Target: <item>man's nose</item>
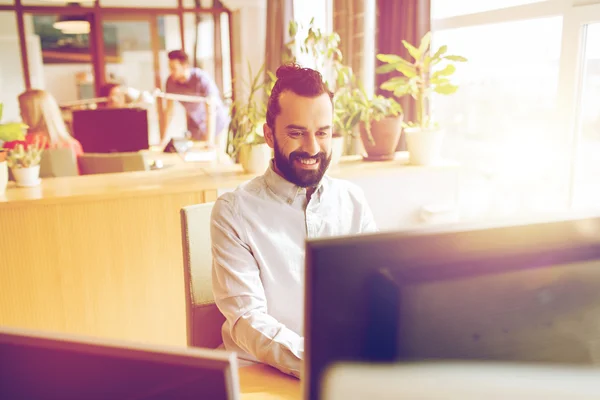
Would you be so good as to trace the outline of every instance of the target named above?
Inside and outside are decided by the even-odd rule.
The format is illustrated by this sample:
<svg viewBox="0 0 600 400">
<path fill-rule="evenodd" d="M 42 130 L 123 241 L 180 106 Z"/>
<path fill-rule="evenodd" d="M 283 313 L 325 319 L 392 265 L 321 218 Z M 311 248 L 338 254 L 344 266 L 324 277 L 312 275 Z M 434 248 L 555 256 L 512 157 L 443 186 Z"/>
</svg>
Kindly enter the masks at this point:
<svg viewBox="0 0 600 400">
<path fill-rule="evenodd" d="M 303 151 L 307 152 L 308 153 L 312 156 L 313 156 L 319 153 L 320 149 L 319 144 L 315 135 L 313 134 L 308 134 L 304 136 Z"/>
</svg>

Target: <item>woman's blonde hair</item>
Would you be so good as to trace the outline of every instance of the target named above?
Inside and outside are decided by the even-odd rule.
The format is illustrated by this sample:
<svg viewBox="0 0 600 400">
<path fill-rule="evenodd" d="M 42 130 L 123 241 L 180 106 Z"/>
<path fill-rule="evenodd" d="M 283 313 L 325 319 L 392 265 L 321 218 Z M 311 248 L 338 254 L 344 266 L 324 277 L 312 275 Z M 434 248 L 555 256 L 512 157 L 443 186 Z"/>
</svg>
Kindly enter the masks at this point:
<svg viewBox="0 0 600 400">
<path fill-rule="evenodd" d="M 70 142 L 74 140 L 69 133 L 62 117 L 60 109 L 56 101 L 52 95 L 44 90 L 30 89 L 19 95 L 18 99 L 22 118 L 24 123 L 29 126 L 29 132 L 34 132 L 43 134 L 48 136 L 49 145 L 53 145 L 62 142 Z"/>
</svg>

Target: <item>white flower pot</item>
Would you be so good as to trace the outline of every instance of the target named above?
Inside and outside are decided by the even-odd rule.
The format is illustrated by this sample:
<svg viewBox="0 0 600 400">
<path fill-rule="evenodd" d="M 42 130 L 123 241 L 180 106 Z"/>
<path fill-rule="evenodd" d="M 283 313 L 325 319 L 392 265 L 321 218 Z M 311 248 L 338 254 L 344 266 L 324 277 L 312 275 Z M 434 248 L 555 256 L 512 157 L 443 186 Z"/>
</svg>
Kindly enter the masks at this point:
<svg viewBox="0 0 600 400">
<path fill-rule="evenodd" d="M 345 138 L 342 136 L 338 137 L 333 137 L 332 140 L 332 150 L 331 148 L 332 153 L 330 166 L 334 166 L 338 164 L 343 154 L 345 142 Z"/>
<path fill-rule="evenodd" d="M 31 187 L 39 185 L 41 181 L 39 177 L 40 165 L 38 165 L 25 168 L 10 168 L 16 182 L 17 186 L 24 187 Z"/>
<path fill-rule="evenodd" d="M 4 193 L 6 189 L 8 182 L 8 168 L 7 163 L 6 161 L 2 161 L 1 163 L 0 161 L 0 195 Z"/>
<path fill-rule="evenodd" d="M 239 161 L 245 172 L 253 174 L 262 173 L 266 171 L 273 156 L 273 150 L 265 143 L 261 144 L 249 145 L 243 145 L 240 150 Z"/>
<path fill-rule="evenodd" d="M 406 137 L 407 149 L 409 153 L 410 164 L 415 165 L 433 165 L 440 161 L 444 135 L 444 130 L 440 129 L 425 129 L 410 127 L 412 128 L 405 128 L 404 130 Z"/>
</svg>

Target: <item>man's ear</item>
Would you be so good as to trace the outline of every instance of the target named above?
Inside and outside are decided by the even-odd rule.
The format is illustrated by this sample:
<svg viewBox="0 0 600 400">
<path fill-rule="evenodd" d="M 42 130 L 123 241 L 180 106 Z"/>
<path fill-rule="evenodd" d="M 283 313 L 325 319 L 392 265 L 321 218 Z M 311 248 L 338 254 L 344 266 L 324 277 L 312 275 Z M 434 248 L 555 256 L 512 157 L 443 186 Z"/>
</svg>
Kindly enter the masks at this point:
<svg viewBox="0 0 600 400">
<path fill-rule="evenodd" d="M 269 127 L 267 123 L 263 123 L 263 132 L 265 140 L 265 142 L 270 146 L 268 147 L 274 148 L 274 136 L 273 138 L 274 133 L 272 129 Z"/>
</svg>

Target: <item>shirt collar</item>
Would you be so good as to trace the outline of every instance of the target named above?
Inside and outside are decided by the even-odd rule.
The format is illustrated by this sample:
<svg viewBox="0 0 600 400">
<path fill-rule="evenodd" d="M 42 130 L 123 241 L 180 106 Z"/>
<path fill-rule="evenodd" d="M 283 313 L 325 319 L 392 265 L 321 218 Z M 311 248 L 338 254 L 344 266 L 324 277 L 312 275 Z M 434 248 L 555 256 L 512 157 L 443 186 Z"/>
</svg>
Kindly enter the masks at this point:
<svg viewBox="0 0 600 400">
<path fill-rule="evenodd" d="M 271 160 L 269 167 L 265 173 L 264 176 L 265 181 L 270 190 L 289 204 L 292 204 L 298 196 L 306 196 L 306 188 L 300 187 L 290 182 L 275 172 L 273 164 L 275 160 Z M 326 176 L 324 176 L 318 185 L 313 195 L 317 195 L 320 199 L 322 195 L 324 186 L 324 181 L 326 180 Z"/>
</svg>

